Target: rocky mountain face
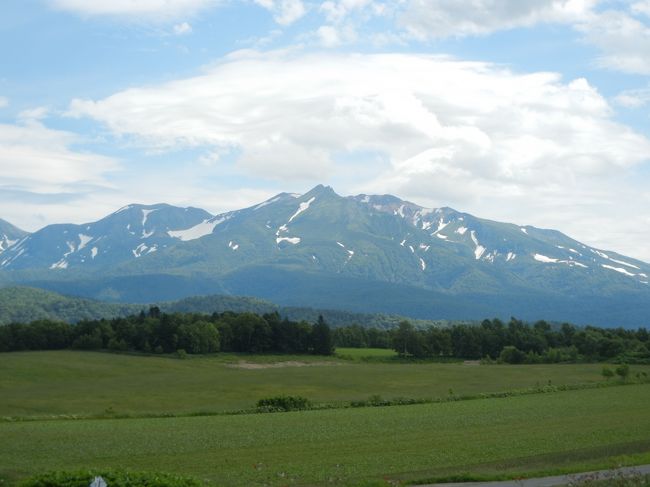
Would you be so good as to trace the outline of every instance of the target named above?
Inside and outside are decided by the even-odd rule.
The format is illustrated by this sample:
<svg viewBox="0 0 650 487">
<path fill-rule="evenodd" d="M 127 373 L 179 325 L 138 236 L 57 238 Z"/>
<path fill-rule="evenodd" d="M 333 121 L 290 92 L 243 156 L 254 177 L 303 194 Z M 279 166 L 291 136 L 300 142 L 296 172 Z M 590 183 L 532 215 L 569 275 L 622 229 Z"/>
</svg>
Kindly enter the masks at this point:
<svg viewBox="0 0 650 487">
<path fill-rule="evenodd" d="M 270 299 L 283 305 L 310 306 L 396 313 L 430 319 L 477 319 L 494 316 L 555 319 L 586 323 L 634 325 L 650 324 L 650 266 L 644 262 L 582 244 L 559 232 L 486 220 L 448 208 L 428 209 L 389 195 L 340 197 L 330 187 L 318 186 L 303 195 L 283 193 L 252 207 L 214 216 L 203 210 L 165 205 L 129 205 L 97 222 L 80 225 L 51 225 L 28 236 L 0 228 L 7 236 L 0 254 L 0 273 L 5 281 L 34 285 L 62 292 L 123 301 L 148 301 L 179 298 L 195 294 L 222 293 L 243 294 Z"/>
</svg>

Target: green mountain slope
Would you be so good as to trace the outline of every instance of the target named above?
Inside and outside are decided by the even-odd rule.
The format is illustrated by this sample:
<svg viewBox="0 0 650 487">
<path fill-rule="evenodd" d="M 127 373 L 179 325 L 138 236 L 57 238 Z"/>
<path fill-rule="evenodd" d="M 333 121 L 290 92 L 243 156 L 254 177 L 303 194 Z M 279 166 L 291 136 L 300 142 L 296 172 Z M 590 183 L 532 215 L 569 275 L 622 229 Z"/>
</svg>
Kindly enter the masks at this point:
<svg viewBox="0 0 650 487">
<path fill-rule="evenodd" d="M 252 207 L 215 216 L 194 208 L 183 209 L 166 205 L 128 206 L 95 223 L 84 225 L 53 225 L 32 234 L 7 249 L 0 258 L 0 283 L 14 283 L 107 301 L 151 303 L 209 294 L 256 296 L 287 306 L 343 309 L 356 312 L 389 313 L 428 319 L 481 319 L 487 316 L 519 316 L 526 319 L 569 320 L 585 324 L 645 326 L 650 315 L 650 264 L 612 252 L 589 247 L 557 231 L 486 220 L 448 208 L 428 209 L 389 195 L 341 197 L 328 187 L 318 186 L 302 196 L 284 193 Z"/>
</svg>

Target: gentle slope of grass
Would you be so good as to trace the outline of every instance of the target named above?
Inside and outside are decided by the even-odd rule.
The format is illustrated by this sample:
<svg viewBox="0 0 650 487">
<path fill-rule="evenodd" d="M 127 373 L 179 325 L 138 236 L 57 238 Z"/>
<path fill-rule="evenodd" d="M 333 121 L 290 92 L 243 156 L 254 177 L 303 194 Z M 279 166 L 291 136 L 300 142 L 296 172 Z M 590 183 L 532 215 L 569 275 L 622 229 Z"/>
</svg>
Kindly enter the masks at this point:
<svg viewBox="0 0 650 487">
<path fill-rule="evenodd" d="M 389 476 L 397 478 L 429 478 L 462 472 L 493 473 L 501 465 L 512 471 L 547 469 L 557 461 L 565 467 L 580 465 L 601 466 L 607 456 L 637 454 L 637 461 L 648 461 L 650 446 L 650 415 L 647 411 L 650 385 L 632 385 L 624 387 L 573 391 L 530 396 L 384 408 L 345 409 L 257 415 L 115 420 L 45 421 L 0 423 L 0 476 L 21 477 L 52 469 L 109 468 L 118 466 L 138 470 L 158 470 L 193 476 L 224 486 L 275 485 L 325 483 L 350 484 L 359 480 Z"/>
</svg>

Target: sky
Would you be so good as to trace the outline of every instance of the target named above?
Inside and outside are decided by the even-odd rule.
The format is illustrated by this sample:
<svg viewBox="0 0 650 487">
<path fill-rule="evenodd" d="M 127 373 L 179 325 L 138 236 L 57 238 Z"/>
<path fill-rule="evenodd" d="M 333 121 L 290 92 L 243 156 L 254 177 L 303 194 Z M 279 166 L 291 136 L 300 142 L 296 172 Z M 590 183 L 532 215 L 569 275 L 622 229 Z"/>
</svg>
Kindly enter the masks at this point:
<svg viewBox="0 0 650 487">
<path fill-rule="evenodd" d="M 280 192 L 305 192 L 318 183 L 332 186 L 339 194 L 392 194 L 427 207 L 449 206 L 484 218 L 557 229 L 587 244 L 650 261 L 650 0 L 312 0 L 4 0 L 0 17 L 0 217 L 30 232 L 52 223 L 95 221 L 129 203 L 165 203 L 203 208 L 215 214 L 256 204 Z"/>
</svg>

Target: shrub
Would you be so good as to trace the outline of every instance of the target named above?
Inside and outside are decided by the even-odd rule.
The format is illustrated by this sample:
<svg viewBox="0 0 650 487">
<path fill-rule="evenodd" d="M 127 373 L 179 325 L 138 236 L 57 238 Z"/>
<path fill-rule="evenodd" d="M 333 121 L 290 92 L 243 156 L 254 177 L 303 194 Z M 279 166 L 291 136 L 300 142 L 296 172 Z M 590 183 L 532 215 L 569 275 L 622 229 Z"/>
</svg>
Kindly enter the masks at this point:
<svg viewBox="0 0 650 487">
<path fill-rule="evenodd" d="M 258 400 L 257 405 L 258 412 L 279 412 L 286 411 L 305 410 L 311 408 L 311 402 L 306 398 L 299 396 L 281 396 L 277 396 Z"/>
<path fill-rule="evenodd" d="M 621 377 L 621 379 L 626 380 L 630 373 L 630 369 L 629 365 L 625 364 L 623 364 L 616 368 L 615 373 Z"/>
<path fill-rule="evenodd" d="M 520 350 L 513 346 L 505 346 L 502 350 L 499 357 L 499 361 L 503 363 L 515 364 L 519 364 L 523 363 L 526 359 L 526 353 Z"/>
<path fill-rule="evenodd" d="M 131 472 L 115 470 L 107 471 L 81 470 L 79 471 L 55 471 L 32 477 L 20 483 L 18 487 L 88 487 L 96 476 L 100 476 L 105 480 L 108 487 L 199 487 L 203 484 L 196 479 L 163 473 Z"/>
</svg>

